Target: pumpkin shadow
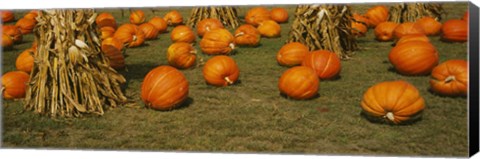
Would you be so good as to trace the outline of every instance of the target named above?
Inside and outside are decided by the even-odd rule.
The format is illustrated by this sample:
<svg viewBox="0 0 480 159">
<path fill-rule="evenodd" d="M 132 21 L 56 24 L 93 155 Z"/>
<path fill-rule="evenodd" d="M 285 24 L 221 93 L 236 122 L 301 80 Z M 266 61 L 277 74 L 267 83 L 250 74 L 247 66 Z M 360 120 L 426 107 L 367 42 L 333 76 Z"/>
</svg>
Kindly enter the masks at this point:
<svg viewBox="0 0 480 159">
<path fill-rule="evenodd" d="M 394 123 L 384 118 L 376 117 L 371 116 L 367 114 L 363 111 L 360 112 L 360 116 L 362 117 L 371 123 L 378 124 L 383 124 L 393 126 L 404 126 L 413 125 L 413 124 L 422 120 L 423 120 L 422 116 L 423 110 L 422 110 L 413 115 L 412 115 L 410 119 L 397 124 Z"/>
<path fill-rule="evenodd" d="M 125 68 L 116 71 L 120 74 L 125 78 L 126 82 L 120 86 L 122 91 L 126 91 L 126 90 L 133 79 L 134 80 L 143 79 L 147 74 L 147 73 L 159 65 L 151 63 L 150 63 L 145 63 L 141 64 L 134 64 L 126 65 Z"/>
<path fill-rule="evenodd" d="M 279 95 L 284 98 L 288 100 L 297 101 L 310 101 L 320 97 L 320 94 L 318 93 L 311 97 L 306 99 L 295 99 L 291 98 L 285 94 L 284 94 L 280 92 Z"/>
<path fill-rule="evenodd" d="M 172 109 L 169 111 L 179 110 L 187 108 L 191 106 L 194 102 L 193 98 L 189 97 L 187 97 L 183 102 Z"/>
<path fill-rule="evenodd" d="M 434 95 L 444 98 L 450 98 L 457 99 L 462 98 L 460 99 L 465 99 L 468 97 L 466 96 L 460 95 L 454 96 L 450 96 L 444 95 L 437 93 L 436 93 L 431 87 L 427 89 L 428 92 Z"/>
</svg>

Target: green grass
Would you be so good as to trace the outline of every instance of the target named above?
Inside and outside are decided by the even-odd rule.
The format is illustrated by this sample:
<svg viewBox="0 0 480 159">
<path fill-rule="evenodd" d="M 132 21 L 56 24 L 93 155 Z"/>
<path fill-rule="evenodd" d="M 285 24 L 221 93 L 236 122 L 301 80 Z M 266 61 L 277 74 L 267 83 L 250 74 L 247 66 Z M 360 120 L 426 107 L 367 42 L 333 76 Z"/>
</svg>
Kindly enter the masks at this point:
<svg viewBox="0 0 480 159">
<path fill-rule="evenodd" d="M 125 93 L 130 99 L 135 101 L 135 105 L 109 109 L 102 117 L 90 116 L 72 119 L 53 119 L 23 110 L 22 101 L 3 101 L 3 116 L 2 146 L 8 148 L 98 149 L 172 151 L 230 152 L 327 154 L 370 155 L 385 155 L 468 156 L 467 98 L 440 97 L 429 92 L 428 76 L 414 77 L 400 75 L 391 70 L 391 65 L 388 60 L 388 53 L 392 47 L 390 42 L 381 43 L 374 40 L 373 29 L 369 31 L 366 37 L 359 38 L 358 43 L 361 48 L 350 61 L 342 61 L 341 79 L 333 81 L 320 81 L 319 98 L 305 101 L 293 101 L 280 96 L 277 86 L 278 79 L 287 68 L 277 65 L 275 58 L 276 53 L 288 38 L 289 24 L 282 24 L 282 37 L 273 39 L 262 38 L 261 47 L 253 48 L 238 47 L 232 56 L 240 67 L 240 84 L 221 88 L 206 85 L 201 73 L 201 67 L 182 70 L 190 84 L 189 104 L 181 109 L 163 112 L 145 108 L 140 99 L 140 86 L 144 76 L 152 69 L 160 65 L 166 65 L 166 49 L 171 43 L 168 33 L 160 35 L 158 39 L 146 42 L 145 46 L 128 49 L 126 59 L 128 71 L 120 71 L 126 78 Z M 360 101 L 367 88 L 379 82 L 399 79 L 406 80 L 417 87 L 427 104 L 421 120 L 410 125 L 396 126 L 370 122 L 360 115 Z M 467 43 L 447 43 L 439 41 L 439 37 L 431 37 L 432 42 L 440 53 L 440 62 L 450 59 L 467 59 Z M 31 46 L 33 35 L 24 36 L 24 42 L 13 49 L 4 51 L 2 61 L 3 73 L 14 70 L 16 57 L 25 49 Z M 461 17 L 467 8 L 467 3 L 448 3 L 443 6 L 448 13 L 443 20 Z M 122 17 L 118 9 L 106 10 L 113 13 L 120 24 L 128 21 L 128 16 Z M 364 13 L 366 9 L 375 4 L 352 4 L 354 11 Z M 180 10 L 184 17 L 188 18 L 191 8 L 174 8 Z M 172 8 L 160 8 L 156 15 L 162 16 Z M 241 7 L 238 12 L 241 19 L 249 7 Z M 291 16 L 289 22 L 293 21 L 294 8 L 290 6 L 288 10 Z M 211 57 L 201 54 L 197 54 L 206 61 Z M 146 11 L 147 18 L 154 16 L 152 12 Z M 17 17 L 23 16 L 23 12 L 16 12 Z M 198 43 L 195 47 L 200 51 Z"/>
</svg>

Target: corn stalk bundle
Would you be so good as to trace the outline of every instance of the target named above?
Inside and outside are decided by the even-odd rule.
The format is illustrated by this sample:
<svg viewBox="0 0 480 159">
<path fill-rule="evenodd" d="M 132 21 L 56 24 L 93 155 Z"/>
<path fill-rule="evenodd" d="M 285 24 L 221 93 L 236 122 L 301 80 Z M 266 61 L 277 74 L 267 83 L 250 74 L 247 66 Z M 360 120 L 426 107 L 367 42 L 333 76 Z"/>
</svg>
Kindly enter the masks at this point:
<svg viewBox="0 0 480 159">
<path fill-rule="evenodd" d="M 352 15 L 350 7 L 343 5 L 329 5 L 326 4 L 322 5 L 301 5 L 296 8 L 295 15 L 295 19 L 293 22 L 287 42 L 299 42 L 308 46 L 311 51 L 320 49 L 335 52 L 342 59 L 347 59 L 353 56 L 353 51 L 358 49 L 355 38 L 351 31 L 351 27 Z"/>
<path fill-rule="evenodd" d="M 237 11 L 236 8 L 232 7 L 201 7 L 197 8 L 193 8 L 191 15 L 186 24 L 190 27 L 194 28 L 198 22 L 204 19 L 210 18 L 214 18 L 220 20 L 226 28 L 227 27 L 236 28 L 239 24 L 239 19 L 237 15 Z"/>
<path fill-rule="evenodd" d="M 390 7 L 389 15 L 390 13 L 389 21 L 396 22 L 396 23 L 411 22 L 415 22 L 416 20 L 426 16 L 429 16 L 439 21 L 441 20 L 443 14 L 445 13 L 443 8 L 441 4 L 435 3 L 400 3 L 402 4 L 395 5 Z"/>
<path fill-rule="evenodd" d="M 37 17 L 38 23 L 35 29 L 35 37 L 38 43 L 34 67 L 31 73 L 25 100 L 25 109 L 36 113 L 48 115 L 52 117 L 60 116 L 63 117 L 78 117 L 84 114 L 91 114 L 104 115 L 104 108 L 110 107 L 112 108 L 125 103 L 127 99 L 123 94 L 120 85 L 126 82 L 125 78 L 109 66 L 109 62 L 106 56 L 101 53 L 100 45 L 100 41 L 95 32 L 95 27 L 94 23 L 97 14 L 92 10 L 48 10 L 41 11 L 39 17 Z"/>
</svg>

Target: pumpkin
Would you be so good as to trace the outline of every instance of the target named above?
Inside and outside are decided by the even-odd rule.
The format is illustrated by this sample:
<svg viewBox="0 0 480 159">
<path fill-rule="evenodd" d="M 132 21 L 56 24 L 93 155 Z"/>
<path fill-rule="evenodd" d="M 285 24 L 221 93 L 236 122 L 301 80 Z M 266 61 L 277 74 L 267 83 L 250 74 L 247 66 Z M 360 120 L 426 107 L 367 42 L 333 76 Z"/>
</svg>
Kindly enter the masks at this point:
<svg viewBox="0 0 480 159">
<path fill-rule="evenodd" d="M 113 27 L 109 26 L 105 26 L 101 28 L 100 29 L 100 37 L 102 40 L 105 39 L 109 37 L 113 37 L 115 32 L 115 29 Z"/>
<path fill-rule="evenodd" d="M 35 20 L 33 21 L 37 22 L 36 18 L 38 15 L 38 11 L 36 10 L 31 10 L 31 11 L 26 14 L 25 14 L 23 18 Z"/>
<path fill-rule="evenodd" d="M 364 94 L 361 103 L 361 107 L 363 111 L 367 116 L 385 120 L 386 122 L 396 124 L 401 124 L 414 119 L 420 115 L 425 108 L 425 101 L 416 87 L 409 83 L 403 80 L 397 80 L 393 81 L 386 81 L 378 83 L 368 88 Z"/>
<path fill-rule="evenodd" d="M 407 42 L 413 41 L 417 41 L 430 42 L 429 38 L 424 34 L 409 34 L 411 35 L 406 35 L 401 38 L 397 41 L 395 45 L 400 45 Z"/>
<path fill-rule="evenodd" d="M 351 31 L 354 36 L 361 37 L 365 36 L 365 35 L 368 30 L 367 26 L 362 23 L 354 21 L 352 21 L 351 24 L 351 29 L 352 27 Z"/>
<path fill-rule="evenodd" d="M 271 18 L 271 19 L 278 23 L 283 23 L 288 22 L 289 15 L 288 14 L 287 10 L 284 8 L 273 8 L 273 10 L 272 8 L 270 12 Z"/>
<path fill-rule="evenodd" d="M 417 23 L 411 22 L 404 22 L 406 23 L 402 23 L 397 26 L 394 31 L 395 38 L 400 38 L 405 35 L 412 34 L 425 34 L 425 32 L 422 27 L 422 26 Z"/>
<path fill-rule="evenodd" d="M 181 69 L 186 69 L 192 67 L 196 60 L 196 51 L 192 44 L 183 42 L 177 42 L 170 45 L 167 50 L 167 60 L 170 65 L 176 68 Z"/>
<path fill-rule="evenodd" d="M 3 23 L 10 22 L 15 20 L 15 16 L 13 12 L 11 11 L 3 10 L 5 11 L 0 11 L 1 16 L 2 20 Z"/>
<path fill-rule="evenodd" d="M 114 37 L 119 40 L 124 44 L 128 44 L 126 45 L 131 48 L 133 47 L 137 47 L 144 43 L 145 39 L 145 35 L 143 31 L 139 29 L 139 27 L 133 24 L 131 24 L 127 23 L 120 26 L 115 32 L 113 37 Z"/>
<path fill-rule="evenodd" d="M 355 14 L 352 14 L 353 20 L 354 21 L 358 23 L 360 23 L 368 27 L 369 26 L 368 19 L 364 16 L 357 13 L 353 13 Z"/>
<path fill-rule="evenodd" d="M 158 31 L 159 34 L 163 33 L 167 31 L 168 25 L 166 21 L 162 18 L 156 16 L 154 17 L 147 22 L 153 24 Z"/>
<path fill-rule="evenodd" d="M 1 44 L 2 48 L 12 48 L 14 43 L 13 38 L 8 35 L 4 33 L 2 33 L 2 42 Z"/>
<path fill-rule="evenodd" d="M 111 27 L 115 29 L 117 26 L 116 21 L 113 15 L 109 13 L 105 12 L 103 12 L 98 15 L 95 21 L 96 24 L 98 28 L 109 27 Z"/>
<path fill-rule="evenodd" d="M 434 68 L 431 74 L 430 86 L 432 91 L 441 95 L 450 96 L 467 96 L 468 84 L 468 62 L 465 60 L 454 59 L 443 62 Z"/>
<path fill-rule="evenodd" d="M 109 60 L 110 64 L 109 64 L 112 68 L 117 69 L 121 69 L 125 67 L 125 61 L 124 57 L 122 53 L 123 45 L 123 43 L 117 39 L 113 37 L 109 37 L 109 38 L 104 39 L 101 44 L 101 49 L 102 51 L 106 56 Z"/>
<path fill-rule="evenodd" d="M 320 79 L 332 79 L 337 78 L 341 70 L 341 64 L 340 59 L 337 54 L 334 53 L 326 50 L 317 50 L 311 52 L 306 55 L 301 64 L 302 66 L 306 66 L 312 68 Z"/>
<path fill-rule="evenodd" d="M 141 87 L 141 100 L 145 103 L 147 107 L 157 110 L 162 111 L 171 110 L 177 107 L 183 103 L 187 99 L 189 91 L 189 83 L 183 73 L 173 67 L 165 65 L 163 65 L 155 68 L 148 72 L 143 81 Z"/>
<path fill-rule="evenodd" d="M 19 27 L 19 28 L 22 33 L 23 34 L 27 34 L 32 33 L 33 30 L 36 24 L 36 21 L 31 19 L 23 18 L 22 18 L 16 22 L 15 26 Z"/>
<path fill-rule="evenodd" d="M 207 84 L 221 87 L 231 85 L 235 83 L 238 80 L 239 76 L 239 69 L 235 61 L 231 57 L 224 55 L 218 55 L 209 59 L 205 64 L 202 71 L 203 75 L 204 78 Z"/>
<path fill-rule="evenodd" d="M 200 42 L 200 47 L 203 53 L 210 55 L 217 55 L 221 54 L 225 55 L 228 54 L 235 48 L 234 39 L 233 35 L 226 29 L 215 29 L 206 33 Z"/>
<path fill-rule="evenodd" d="M 129 18 L 130 23 L 137 25 L 139 25 L 145 22 L 145 13 L 141 10 L 135 10 L 131 12 Z"/>
<path fill-rule="evenodd" d="M 452 19 L 445 21 L 442 27 L 442 35 L 441 37 L 443 41 L 456 42 L 466 42 L 468 39 L 468 25 L 467 21 L 456 19 Z"/>
<path fill-rule="evenodd" d="M 435 47 L 431 43 L 422 41 L 409 41 L 411 42 L 406 42 L 400 45 L 396 45 L 396 46 L 392 48 L 389 54 L 389 60 L 393 65 L 396 70 L 400 73 L 404 75 L 426 75 L 430 73 L 434 67 L 438 65 L 439 57 L 438 53 Z"/>
<path fill-rule="evenodd" d="M 369 8 L 365 14 L 365 16 L 368 20 L 368 25 L 373 28 L 374 28 L 379 24 L 388 20 L 389 15 L 389 11 L 387 7 L 382 5 L 378 6 L 375 6 L 371 8 Z"/>
<path fill-rule="evenodd" d="M 280 37 L 281 33 L 281 29 L 280 25 L 276 22 L 272 20 L 265 20 L 261 22 L 257 28 L 261 35 L 265 37 L 270 38 Z"/>
<path fill-rule="evenodd" d="M 291 67 L 292 66 L 300 65 L 304 59 L 307 54 L 309 54 L 309 48 L 303 44 L 298 42 L 291 42 L 282 46 L 280 50 L 278 52 L 276 56 L 277 61 L 279 65 Z"/>
<path fill-rule="evenodd" d="M 217 19 L 213 18 L 207 18 L 202 20 L 197 23 L 196 29 L 198 36 L 202 37 L 205 33 L 211 30 L 219 28 L 224 28 L 224 27 L 221 21 Z"/>
<path fill-rule="evenodd" d="M 419 19 L 414 23 L 416 23 L 420 25 L 424 31 L 426 35 L 432 36 L 437 35 L 439 34 L 441 30 L 442 24 L 434 19 L 435 18 L 429 17 L 424 17 L 420 19 Z"/>
<path fill-rule="evenodd" d="M 318 95 L 318 91 L 320 82 L 315 72 L 312 68 L 304 66 L 295 66 L 283 72 L 279 80 L 278 85 L 281 94 L 293 99 L 299 100 L 303 100 L 310 99 Z"/>
<path fill-rule="evenodd" d="M 17 26 L 13 25 L 4 25 L 3 24 L 2 29 L 3 34 L 5 34 L 11 37 L 14 43 L 21 43 L 23 38 L 22 32 L 20 30 Z"/>
<path fill-rule="evenodd" d="M 394 36 L 394 31 L 395 29 L 398 25 L 398 23 L 392 22 L 381 22 L 383 23 L 379 23 L 375 28 L 374 32 L 376 39 L 376 40 L 381 41 L 389 41 L 393 40 Z"/>
<path fill-rule="evenodd" d="M 139 28 L 145 35 L 145 39 L 147 40 L 156 39 L 158 35 L 158 31 L 153 24 L 149 23 L 144 23 L 140 25 Z"/>
<path fill-rule="evenodd" d="M 245 20 L 247 24 L 250 24 L 256 27 L 263 21 L 268 20 L 272 19 L 271 18 L 270 12 L 267 8 L 263 7 L 255 7 L 248 10 L 245 16 Z"/>
<path fill-rule="evenodd" d="M 169 12 L 162 18 L 167 22 L 167 24 L 170 26 L 175 26 L 183 24 L 183 17 L 178 11 L 174 10 L 173 10 Z"/>
<path fill-rule="evenodd" d="M 195 40 L 196 39 L 194 31 L 189 27 L 184 25 L 178 25 L 180 26 L 176 26 L 171 32 L 170 38 L 171 38 L 172 43 L 178 42 L 182 42 L 193 43 Z"/>
<path fill-rule="evenodd" d="M 253 26 L 249 24 L 243 24 L 236 29 L 234 33 L 234 41 L 235 45 L 244 46 L 258 46 L 260 42 L 261 36 L 259 31 Z"/>
<path fill-rule="evenodd" d="M 3 75 L 1 81 L 2 79 L 2 84 L 1 88 L 3 96 L 3 98 L 8 100 L 13 99 L 24 98 L 26 93 L 27 85 L 27 84 L 29 80 L 29 74 L 26 73 L 22 71 L 11 71 L 4 74 Z"/>
<path fill-rule="evenodd" d="M 469 20 L 469 13 L 467 10 L 462 17 L 461 19 L 467 21 Z"/>
<path fill-rule="evenodd" d="M 31 48 L 25 50 L 20 54 L 19 55 L 16 60 L 16 69 L 20 71 L 25 71 L 23 72 L 29 73 L 32 71 L 34 63 L 34 58 L 33 56 L 35 52 L 35 49 Z"/>
</svg>

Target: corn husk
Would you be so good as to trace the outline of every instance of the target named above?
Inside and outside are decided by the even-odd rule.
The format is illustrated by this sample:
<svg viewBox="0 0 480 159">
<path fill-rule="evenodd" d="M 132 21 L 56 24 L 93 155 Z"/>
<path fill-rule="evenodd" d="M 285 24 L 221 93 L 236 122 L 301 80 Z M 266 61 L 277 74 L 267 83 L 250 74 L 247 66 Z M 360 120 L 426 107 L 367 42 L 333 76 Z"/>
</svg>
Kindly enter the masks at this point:
<svg viewBox="0 0 480 159">
<path fill-rule="evenodd" d="M 402 4 L 395 5 L 390 7 L 389 16 L 390 14 L 389 21 L 390 21 L 398 23 L 409 22 L 414 22 L 418 19 L 422 18 L 426 16 L 429 16 L 433 18 L 438 21 L 440 21 L 445 13 L 444 8 L 443 10 L 442 4 L 438 3 L 400 3 Z"/>
<path fill-rule="evenodd" d="M 190 27 L 190 28 L 194 28 L 198 22 L 204 19 L 210 18 L 214 18 L 220 20 L 223 24 L 225 27 L 236 28 L 239 24 L 239 19 L 237 15 L 237 11 L 235 7 L 230 7 L 224 6 L 226 7 L 203 7 L 193 8 L 190 17 L 187 22 L 186 25 Z"/>
</svg>

